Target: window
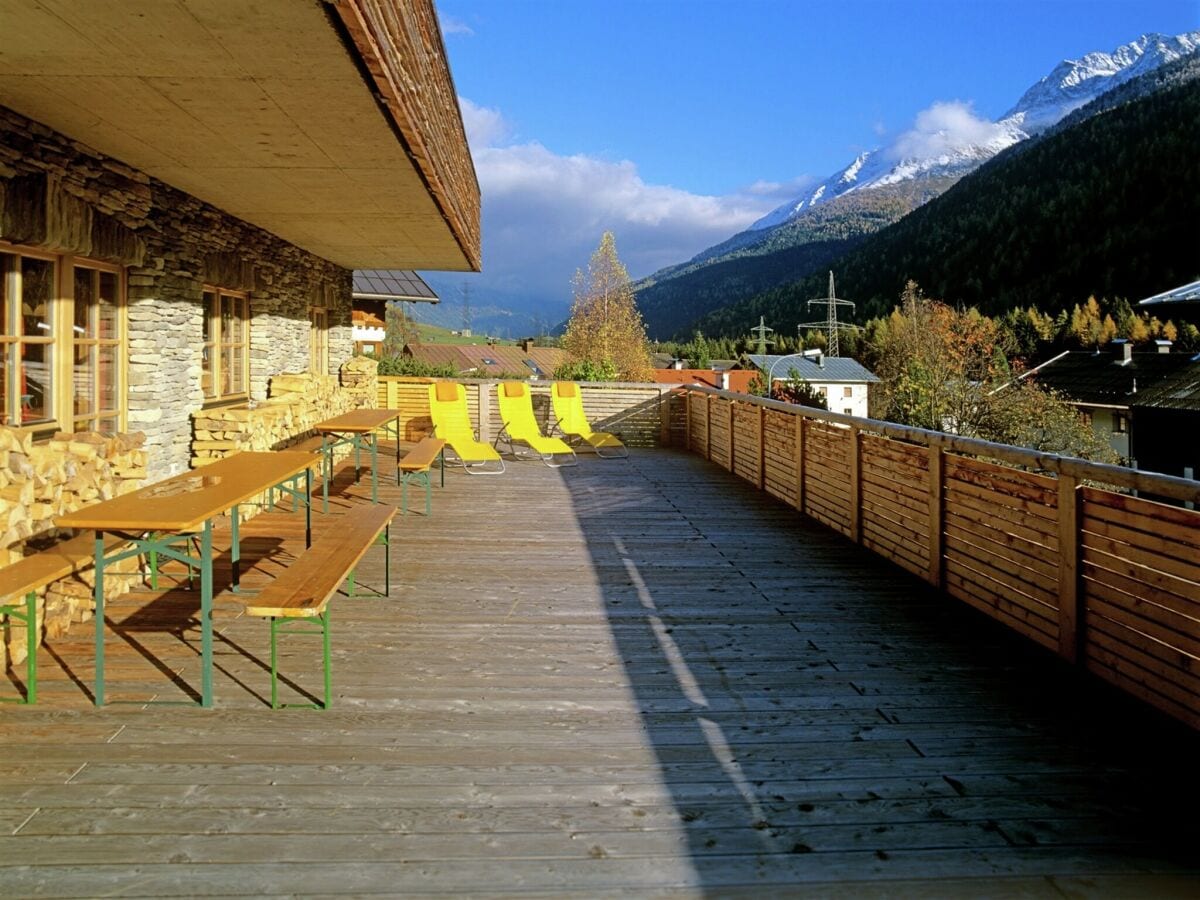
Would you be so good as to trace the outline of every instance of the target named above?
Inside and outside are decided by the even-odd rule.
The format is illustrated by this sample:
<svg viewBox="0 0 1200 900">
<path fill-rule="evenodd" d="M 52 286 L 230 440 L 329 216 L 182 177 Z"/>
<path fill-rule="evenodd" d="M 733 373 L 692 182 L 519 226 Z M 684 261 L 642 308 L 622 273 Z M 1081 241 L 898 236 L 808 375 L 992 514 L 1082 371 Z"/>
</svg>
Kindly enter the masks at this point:
<svg viewBox="0 0 1200 900">
<path fill-rule="evenodd" d="M 54 420 L 55 304 L 56 265 L 54 259 L 4 252 L 0 257 L 4 311 L 3 346 L 2 386 L 3 398 L 0 402 L 0 422 L 16 426 L 50 422 Z"/>
<path fill-rule="evenodd" d="M 849 408 L 844 408 L 843 410 L 844 414 L 849 415 L 854 415 L 853 409 Z"/>
<path fill-rule="evenodd" d="M 329 374 L 328 347 L 328 312 L 325 308 L 312 307 L 310 311 L 310 371 L 315 374 L 322 375 Z"/>
<path fill-rule="evenodd" d="M 1128 433 L 1129 421 L 1129 416 L 1127 413 L 1115 412 L 1112 415 L 1112 429 L 1114 434 L 1124 434 Z"/>
<path fill-rule="evenodd" d="M 120 409 L 123 393 L 121 379 L 120 275 L 116 272 L 85 265 L 75 265 L 73 269 L 74 292 L 73 341 L 73 430 L 111 433 L 120 430 Z"/>
<path fill-rule="evenodd" d="M 118 432 L 123 426 L 125 399 L 123 372 L 125 346 L 124 315 L 124 281 L 119 267 L 63 255 L 54 255 L 0 243 L 0 425 L 35 428 L 40 432 L 53 430 Z"/>
<path fill-rule="evenodd" d="M 820 396 L 827 399 L 828 395 L 828 390 L 827 386 L 821 386 L 817 388 L 817 389 Z"/>
<path fill-rule="evenodd" d="M 845 386 L 843 389 L 843 398 L 853 398 L 853 386 Z"/>
<path fill-rule="evenodd" d="M 221 400 L 248 396 L 248 368 L 249 322 L 248 299 L 246 295 L 207 287 L 203 293 L 204 318 L 203 324 L 202 371 L 201 377 L 203 393 L 207 400 Z"/>
</svg>

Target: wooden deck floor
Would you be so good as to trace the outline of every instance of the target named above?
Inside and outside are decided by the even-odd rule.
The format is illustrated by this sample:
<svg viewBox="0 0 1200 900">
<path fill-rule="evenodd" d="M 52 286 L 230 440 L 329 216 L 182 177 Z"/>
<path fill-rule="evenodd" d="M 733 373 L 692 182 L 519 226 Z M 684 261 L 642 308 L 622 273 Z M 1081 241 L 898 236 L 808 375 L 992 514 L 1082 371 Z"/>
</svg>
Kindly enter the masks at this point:
<svg viewBox="0 0 1200 900">
<path fill-rule="evenodd" d="M 221 597 L 214 711 L 188 707 L 199 681 L 194 593 L 138 591 L 110 607 L 109 708 L 90 708 L 91 624 L 46 647 L 38 707 L 0 707 L 0 894 L 7 896 L 332 895 L 469 893 L 475 895 L 755 894 L 994 896 L 1197 895 L 1197 738 L 1084 679 L 949 600 L 692 456 L 646 450 L 623 462 L 586 459 L 573 471 L 516 462 L 502 478 L 470 478 L 452 469 L 431 516 L 396 518 L 391 599 L 338 598 L 334 605 L 335 707 L 326 712 L 267 709 L 268 628 Z M 273 512 L 248 525 L 253 584 L 296 551 L 297 518 Z M 290 699 L 319 688 L 317 646 L 295 639 L 283 658 Z M 374 552 L 360 580 L 377 586 L 383 572 Z"/>
</svg>

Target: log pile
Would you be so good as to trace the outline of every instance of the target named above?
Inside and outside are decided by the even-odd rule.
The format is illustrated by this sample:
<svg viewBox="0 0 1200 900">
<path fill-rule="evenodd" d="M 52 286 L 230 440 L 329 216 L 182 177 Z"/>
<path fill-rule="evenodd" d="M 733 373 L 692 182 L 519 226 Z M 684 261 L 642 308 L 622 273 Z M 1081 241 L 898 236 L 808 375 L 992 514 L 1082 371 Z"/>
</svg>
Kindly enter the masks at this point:
<svg viewBox="0 0 1200 900">
<path fill-rule="evenodd" d="M 8 564 L 52 543 L 61 536 L 54 524 L 55 517 L 139 488 L 146 475 L 147 457 L 144 434 L 104 435 L 93 433 L 57 433 L 48 441 L 35 444 L 30 433 L 0 426 L 0 564 Z M 39 602 L 39 616 L 48 637 L 64 634 L 72 622 L 91 618 L 93 579 L 88 572 L 51 584 Z M 24 628 L 9 628 L 7 644 L 0 642 L 0 661 L 18 663 L 26 657 Z M 115 578 L 106 585 L 114 597 L 127 589 L 127 579 Z M 137 572 L 136 558 L 114 566 L 114 572 Z"/>
<path fill-rule="evenodd" d="M 359 356 L 350 358 L 341 368 L 342 388 L 356 398 L 354 408 L 371 408 L 376 406 L 379 391 L 378 372 L 378 363 L 374 360 Z"/>
<path fill-rule="evenodd" d="M 357 408 L 374 407 L 377 401 L 378 386 L 375 362 L 362 358 L 355 358 L 343 365 L 341 386 L 338 377 L 298 373 L 284 373 L 271 377 L 268 399 L 239 406 L 199 411 L 193 415 L 194 430 L 192 466 L 199 467 L 241 451 L 266 451 L 283 449 L 311 435 L 313 427 L 320 422 Z"/>
</svg>

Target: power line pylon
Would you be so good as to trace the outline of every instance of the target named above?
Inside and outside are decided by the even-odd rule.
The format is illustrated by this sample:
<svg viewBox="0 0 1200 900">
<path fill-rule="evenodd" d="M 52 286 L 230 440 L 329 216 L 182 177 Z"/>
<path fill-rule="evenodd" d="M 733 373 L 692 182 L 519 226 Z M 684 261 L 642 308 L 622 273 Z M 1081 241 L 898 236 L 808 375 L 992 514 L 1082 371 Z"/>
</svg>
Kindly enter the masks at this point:
<svg viewBox="0 0 1200 900">
<path fill-rule="evenodd" d="M 774 340 L 766 337 L 767 333 L 773 333 L 774 329 L 765 326 L 765 317 L 761 316 L 759 325 L 750 329 L 751 333 L 756 336 L 758 345 L 757 352 L 760 355 L 765 355 L 767 351 L 767 346 L 775 344 Z"/>
<path fill-rule="evenodd" d="M 800 323 L 797 327 L 798 335 L 803 327 L 823 327 L 827 333 L 827 344 L 825 355 L 836 358 L 840 355 L 838 337 L 840 328 L 845 327 L 857 328 L 857 326 L 851 326 L 839 325 L 837 314 L 838 306 L 856 307 L 853 302 L 835 297 L 834 274 L 830 270 L 829 277 L 829 292 L 827 297 L 811 299 L 807 302 L 809 307 L 815 304 L 823 304 L 827 306 L 827 316 L 823 322 Z"/>
</svg>

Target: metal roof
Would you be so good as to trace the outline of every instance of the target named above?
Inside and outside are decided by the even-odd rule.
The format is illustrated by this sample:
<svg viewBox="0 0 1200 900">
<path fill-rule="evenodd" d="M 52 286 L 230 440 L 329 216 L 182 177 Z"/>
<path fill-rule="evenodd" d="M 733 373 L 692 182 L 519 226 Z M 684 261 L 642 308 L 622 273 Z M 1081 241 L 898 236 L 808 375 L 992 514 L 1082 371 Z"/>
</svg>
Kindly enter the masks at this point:
<svg viewBox="0 0 1200 900">
<path fill-rule="evenodd" d="M 1115 352 L 1072 351 L 1064 353 L 1030 371 L 1026 376 L 1042 386 L 1058 392 L 1073 402 L 1089 405 L 1126 407 L 1142 402 L 1143 394 L 1148 394 L 1162 382 L 1192 365 L 1192 357 L 1179 353 L 1133 353 L 1129 361 L 1123 364 L 1120 349 Z"/>
<path fill-rule="evenodd" d="M 1150 297 L 1137 302 L 1139 306 L 1153 306 L 1167 304 L 1196 303 L 1200 302 L 1200 281 L 1196 281 Z"/>
<path fill-rule="evenodd" d="M 1200 411 L 1200 355 L 1195 355 L 1178 371 L 1166 377 L 1147 389 L 1140 390 L 1133 400 L 1132 406 Z"/>
<path fill-rule="evenodd" d="M 748 358 L 752 364 L 765 373 L 770 371 L 773 378 L 787 378 L 790 370 L 794 369 L 805 381 L 828 383 L 875 383 L 881 381 L 876 375 L 856 361 L 850 358 L 823 356 L 820 363 L 810 357 L 794 355 L 749 355 Z"/>
<path fill-rule="evenodd" d="M 353 271 L 353 298 L 395 300 L 440 303 L 440 298 L 416 272 L 408 270 L 385 270 L 367 269 Z"/>
</svg>

